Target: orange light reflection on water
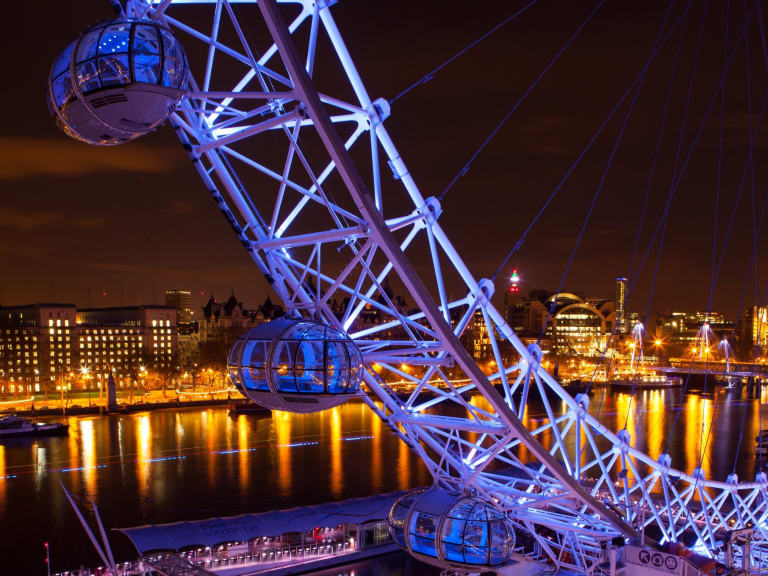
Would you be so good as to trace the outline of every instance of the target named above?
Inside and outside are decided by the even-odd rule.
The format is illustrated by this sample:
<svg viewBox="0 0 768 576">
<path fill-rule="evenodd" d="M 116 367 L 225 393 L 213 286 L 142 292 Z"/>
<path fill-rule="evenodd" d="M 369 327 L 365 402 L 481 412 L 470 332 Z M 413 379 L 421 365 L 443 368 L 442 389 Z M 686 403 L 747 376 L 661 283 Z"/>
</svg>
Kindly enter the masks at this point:
<svg viewBox="0 0 768 576">
<path fill-rule="evenodd" d="M 92 419 L 84 419 L 80 421 L 80 437 L 83 455 L 82 465 L 84 468 L 83 473 L 85 481 L 85 487 L 88 495 L 95 495 L 96 463 L 95 446 L 94 423 Z"/>
<path fill-rule="evenodd" d="M 143 414 L 135 417 L 136 440 L 137 450 L 137 486 L 140 500 L 144 501 L 148 497 L 148 492 L 150 469 L 150 462 L 152 445 L 151 427 L 149 415 Z"/>
<path fill-rule="evenodd" d="M 249 474 L 250 470 L 249 461 L 250 455 L 248 451 L 249 425 L 248 419 L 244 414 L 240 414 L 237 418 L 238 448 L 239 450 L 238 456 L 239 466 L 239 485 L 242 497 L 245 497 L 249 488 Z"/>
<path fill-rule="evenodd" d="M 342 446 L 341 419 L 340 408 L 336 407 L 330 410 L 331 420 L 331 462 L 330 485 L 331 492 L 334 498 L 338 498 L 342 495 L 343 487 Z"/>
<path fill-rule="evenodd" d="M 275 430 L 277 442 L 278 484 L 281 496 L 286 497 L 291 494 L 292 487 L 291 464 L 291 457 L 289 444 L 291 440 L 291 414 L 287 412 L 277 411 L 272 411 L 272 418 Z"/>
<path fill-rule="evenodd" d="M 5 477 L 7 468 L 6 459 L 5 447 L 0 443 L 0 477 Z M 5 511 L 6 484 L 6 480 L 0 478 L 0 513 L 4 513 Z"/>
<path fill-rule="evenodd" d="M 372 445 L 372 485 L 374 493 L 382 490 L 383 486 L 382 435 L 382 421 L 370 411 L 362 402 L 359 406 L 364 410 L 363 415 L 364 415 L 363 422 L 367 419 L 370 419 L 372 423 L 371 427 L 373 438 L 371 439 Z"/>
</svg>

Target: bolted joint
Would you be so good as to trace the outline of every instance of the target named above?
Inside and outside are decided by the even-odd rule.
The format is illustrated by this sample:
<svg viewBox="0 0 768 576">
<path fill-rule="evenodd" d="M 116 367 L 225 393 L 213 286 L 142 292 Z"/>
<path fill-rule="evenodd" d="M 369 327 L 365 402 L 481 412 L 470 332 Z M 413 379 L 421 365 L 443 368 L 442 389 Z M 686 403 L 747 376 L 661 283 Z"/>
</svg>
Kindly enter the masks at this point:
<svg viewBox="0 0 768 576">
<path fill-rule="evenodd" d="M 626 428 L 619 431 L 617 435 L 621 443 L 621 451 L 625 453 L 627 452 L 631 444 L 631 436 Z"/>
<path fill-rule="evenodd" d="M 422 217 L 421 228 L 431 227 L 435 224 L 442 213 L 442 209 L 439 200 L 434 197 L 429 197 L 424 201 L 424 205 L 418 210 Z"/>
<path fill-rule="evenodd" d="M 370 120 L 371 127 L 375 127 L 383 123 L 390 115 L 391 110 L 389 102 L 386 99 L 380 98 L 371 103 L 366 109 L 367 110 Z"/>
<path fill-rule="evenodd" d="M 492 297 L 495 290 L 493 282 L 489 279 L 482 279 L 478 282 L 479 292 L 475 294 L 478 301 L 479 306 L 486 307 L 490 302 Z"/>
<path fill-rule="evenodd" d="M 317 7 L 319 12 L 320 11 L 329 8 L 336 4 L 338 0 L 316 0 L 315 4 Z"/>
<path fill-rule="evenodd" d="M 733 490 L 737 489 L 737 488 L 739 481 L 738 475 L 734 473 L 727 475 L 727 479 L 726 481 L 730 486 L 732 491 Z"/>
<path fill-rule="evenodd" d="M 527 350 L 528 352 L 535 361 L 535 365 L 532 367 L 537 367 L 541 362 L 543 355 L 541 348 L 537 343 L 532 343 L 528 345 Z"/>
<path fill-rule="evenodd" d="M 764 485 L 764 487 L 765 488 L 767 488 L 768 486 L 765 486 L 768 482 L 768 477 L 765 472 L 760 472 L 756 474 L 755 481 Z"/>
<path fill-rule="evenodd" d="M 705 474 L 701 467 L 698 467 L 694 469 L 693 473 L 693 477 L 698 480 L 704 481 L 706 478 Z"/>
<path fill-rule="evenodd" d="M 575 400 L 578 406 L 578 414 L 581 419 L 585 418 L 588 411 L 589 403 L 590 402 L 589 398 L 586 394 L 580 393 L 575 396 Z"/>
<path fill-rule="evenodd" d="M 671 457 L 668 453 L 664 453 L 659 457 L 658 461 L 661 465 L 664 473 L 668 473 L 671 466 Z"/>
</svg>

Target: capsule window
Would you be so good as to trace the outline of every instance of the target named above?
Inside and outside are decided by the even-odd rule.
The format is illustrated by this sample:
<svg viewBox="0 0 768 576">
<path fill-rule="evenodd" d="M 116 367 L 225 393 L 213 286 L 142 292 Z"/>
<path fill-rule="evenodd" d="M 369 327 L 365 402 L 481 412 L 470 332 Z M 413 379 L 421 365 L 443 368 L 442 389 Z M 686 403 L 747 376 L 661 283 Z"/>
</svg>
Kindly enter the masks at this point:
<svg viewBox="0 0 768 576">
<path fill-rule="evenodd" d="M 104 86 L 118 85 L 130 83 L 130 71 L 127 54 L 117 55 L 99 57 L 99 71 L 103 87 Z"/>
<path fill-rule="evenodd" d="M 133 43 L 133 50 L 135 53 L 160 55 L 160 41 L 155 27 L 144 25 L 137 25 L 135 28 Z"/>
<path fill-rule="evenodd" d="M 77 47 L 76 62 L 81 62 L 95 57 L 97 52 L 97 46 L 102 29 L 98 28 L 87 33 L 82 37 Z"/>
<path fill-rule="evenodd" d="M 127 23 L 116 23 L 105 28 L 99 41 L 98 50 L 98 55 L 107 55 L 125 53 L 129 52 L 129 41 L 130 25 Z"/>
<path fill-rule="evenodd" d="M 52 76 L 55 78 L 61 74 L 67 71 L 68 67 L 69 67 L 75 43 L 74 41 L 68 45 L 55 61 L 52 73 Z"/>
<path fill-rule="evenodd" d="M 69 75 L 65 74 L 55 79 L 52 84 L 53 94 L 55 102 L 57 107 L 61 107 L 70 97 L 73 91 L 73 87 Z"/>
<path fill-rule="evenodd" d="M 75 70 L 78 86 L 80 90 L 83 94 L 87 94 L 100 88 L 101 84 L 98 68 L 96 60 L 89 60 L 76 66 Z"/>
<path fill-rule="evenodd" d="M 134 71 L 135 81 L 151 84 L 157 84 L 160 82 L 162 70 L 160 60 L 158 55 L 139 53 L 134 53 L 133 58 Z"/>
<path fill-rule="evenodd" d="M 185 59 L 180 47 L 171 34 L 164 30 L 162 31 L 164 50 L 164 67 L 163 84 L 167 86 L 176 88 L 180 87 L 183 82 L 185 75 Z"/>
</svg>

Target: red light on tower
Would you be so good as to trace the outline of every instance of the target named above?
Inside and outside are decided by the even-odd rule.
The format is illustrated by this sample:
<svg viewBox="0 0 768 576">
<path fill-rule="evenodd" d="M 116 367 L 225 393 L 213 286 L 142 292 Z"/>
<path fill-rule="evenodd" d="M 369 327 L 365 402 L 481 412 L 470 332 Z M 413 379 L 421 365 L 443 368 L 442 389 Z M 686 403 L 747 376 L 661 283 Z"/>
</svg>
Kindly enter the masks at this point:
<svg viewBox="0 0 768 576">
<path fill-rule="evenodd" d="M 519 293 L 519 286 L 520 278 L 517 269 L 513 269 L 512 276 L 511 274 L 510 280 L 511 284 L 509 288 L 510 293 Z"/>
</svg>

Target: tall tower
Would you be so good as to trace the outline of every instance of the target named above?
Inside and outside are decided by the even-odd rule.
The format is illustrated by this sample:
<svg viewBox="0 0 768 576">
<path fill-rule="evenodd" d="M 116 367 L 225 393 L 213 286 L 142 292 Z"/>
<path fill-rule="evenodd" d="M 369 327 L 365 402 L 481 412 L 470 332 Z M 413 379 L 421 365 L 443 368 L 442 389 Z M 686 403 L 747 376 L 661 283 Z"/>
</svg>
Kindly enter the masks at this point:
<svg viewBox="0 0 768 576">
<path fill-rule="evenodd" d="M 185 326 L 191 324 L 192 320 L 191 297 L 191 291 L 173 289 L 165 291 L 165 306 L 176 308 L 177 312 L 177 324 Z"/>
<path fill-rule="evenodd" d="M 629 324 L 627 320 L 627 316 L 626 305 L 627 291 L 629 279 L 625 277 L 618 277 L 616 280 L 616 287 L 615 306 L 617 326 L 619 333 L 626 334 L 629 330 Z"/>
</svg>

